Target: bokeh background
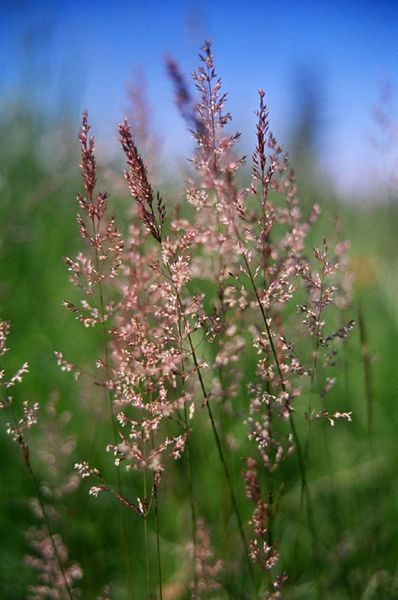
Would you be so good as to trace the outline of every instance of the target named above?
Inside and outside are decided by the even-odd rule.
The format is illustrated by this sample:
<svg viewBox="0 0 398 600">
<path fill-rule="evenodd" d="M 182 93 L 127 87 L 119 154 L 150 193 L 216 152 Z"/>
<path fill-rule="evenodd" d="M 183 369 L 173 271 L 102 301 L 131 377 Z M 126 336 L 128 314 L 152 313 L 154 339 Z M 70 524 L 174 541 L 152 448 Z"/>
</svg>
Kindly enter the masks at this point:
<svg viewBox="0 0 398 600">
<path fill-rule="evenodd" d="M 82 109 L 88 109 L 94 130 L 102 181 L 113 193 L 114 209 L 123 219 L 128 213 L 128 196 L 120 189 L 122 158 L 117 143 L 116 125 L 131 111 L 131 89 L 138 84 L 145 90 L 151 122 L 159 151 L 155 177 L 167 201 L 182 190 L 179 180 L 193 144 L 173 102 L 173 89 L 165 70 L 165 57 L 173 56 L 188 75 L 196 67 L 198 49 L 206 38 L 212 39 L 218 73 L 222 75 L 235 128 L 242 132 L 241 153 L 252 153 L 258 88 L 265 88 L 272 129 L 291 156 L 305 206 L 317 200 L 324 211 L 319 231 L 338 218 L 340 235 L 351 240 L 350 261 L 354 284 L 352 315 L 356 320 L 361 306 L 365 331 L 356 330 L 345 353 L 338 392 L 354 415 L 350 433 L 340 435 L 333 450 L 342 470 L 340 511 L 347 542 L 335 560 L 343 561 L 353 582 L 353 598 L 398 598 L 396 559 L 398 552 L 397 426 L 398 260 L 398 89 L 398 3 L 391 1 L 231 1 L 61 2 L 0 2 L 0 315 L 12 323 L 6 366 L 11 371 L 27 359 L 31 372 L 19 390 L 20 397 L 44 403 L 55 396 L 72 417 L 65 425 L 65 435 L 85 431 L 86 440 L 78 436 L 78 448 L 83 454 L 92 442 L 95 423 L 89 411 L 75 418 L 73 408 L 92 392 L 80 389 L 58 370 L 53 351 L 61 348 L 68 357 L 96 356 L 97 336 L 82 330 L 60 304 L 72 295 L 62 256 L 73 256 L 79 247 L 75 218 L 75 194 L 81 188 L 77 136 Z M 0 598 L 23 599 L 33 573 L 21 562 L 28 549 L 24 534 L 33 521 L 28 505 L 32 492 L 20 457 L 5 433 L 0 438 L 2 461 L 0 472 Z M 82 490 L 80 504 L 69 502 L 68 544 L 86 572 L 83 598 L 94 598 L 111 569 L 119 569 L 103 548 L 112 535 L 107 529 L 107 503 L 94 507 Z M 378 471 L 369 456 L 366 421 L 366 395 L 370 393 L 374 404 L 374 432 Z M 366 387 L 364 372 L 363 335 L 369 348 L 369 373 Z M 305 584 L 291 598 L 311 598 Z M 344 599 L 336 567 L 335 597 Z M 217 484 L 202 470 L 207 490 Z"/>
</svg>

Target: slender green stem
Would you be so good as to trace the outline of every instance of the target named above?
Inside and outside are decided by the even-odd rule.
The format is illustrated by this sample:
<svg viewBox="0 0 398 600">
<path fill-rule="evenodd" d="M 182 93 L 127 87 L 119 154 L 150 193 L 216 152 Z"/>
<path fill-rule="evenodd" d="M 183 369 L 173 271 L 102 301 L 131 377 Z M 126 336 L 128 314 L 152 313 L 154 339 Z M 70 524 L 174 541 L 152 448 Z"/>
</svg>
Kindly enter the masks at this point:
<svg viewBox="0 0 398 600">
<path fill-rule="evenodd" d="M 254 586 L 254 576 L 249 555 L 249 547 L 244 530 L 243 523 L 238 506 L 233 486 L 232 480 L 224 454 L 219 433 L 216 425 L 211 406 L 208 393 L 201 373 L 199 364 L 191 335 L 188 331 L 187 336 L 192 357 L 198 377 L 203 397 L 203 400 L 207 410 L 216 444 L 218 455 L 224 471 L 228 486 L 232 505 L 236 518 L 239 532 L 248 562 L 248 569 L 251 580 Z M 188 322 L 184 310 L 181 298 L 177 288 L 175 288 L 176 297 L 181 315 L 188 330 Z M 172 273 L 169 265 L 167 264 L 169 275 L 172 281 Z M 160 237 L 159 243 L 162 247 L 162 240 Z M 215 146 L 214 147 L 214 156 L 215 154 Z M 214 114 L 212 118 L 214 122 Z M 215 135 L 215 127 L 214 129 L 214 137 Z M 215 136 L 213 140 L 215 144 Z M 215 168 L 217 166 L 215 161 Z"/>
<path fill-rule="evenodd" d="M 250 265 L 245 254 L 243 254 L 246 270 L 250 279 L 263 320 L 274 360 L 276 366 L 281 387 L 283 392 L 286 392 L 286 387 L 280 365 L 275 346 L 266 315 L 265 310 L 261 301 L 254 279 Z M 300 442 L 292 413 L 289 406 L 287 407 L 289 415 L 289 421 L 291 429 L 297 452 L 301 480 L 303 488 L 307 487 L 306 471 L 305 470 L 304 458 Z"/>
<path fill-rule="evenodd" d="M 380 480 L 380 475 L 376 449 L 374 445 L 373 434 L 374 399 L 373 386 L 373 377 L 371 359 L 371 354 L 369 348 L 369 344 L 362 303 L 358 303 L 358 317 L 360 341 L 362 365 L 364 377 L 364 382 L 366 402 L 368 443 L 369 453 L 373 474 L 372 479 L 374 483 L 374 491 L 371 495 L 371 500 L 375 517 L 381 514 L 380 507 L 383 500 L 382 496 L 382 492 L 379 484 Z M 374 537 L 375 541 L 375 547 L 379 548 L 381 543 L 380 536 L 380 522 L 378 525 L 376 520 Z"/>
<path fill-rule="evenodd" d="M 45 508 L 38 482 L 34 473 L 30 459 L 30 452 L 28 444 L 25 441 L 22 433 L 20 432 L 17 440 L 21 449 L 25 465 L 29 473 L 41 511 L 49 535 L 56 560 L 60 569 L 65 589 L 70 600 L 73 600 L 73 596 L 66 575 L 63 564 L 56 545 L 49 518 Z M 18 429 L 17 420 L 13 406 L 11 404 L 10 408 L 16 431 Z"/>
<path fill-rule="evenodd" d="M 128 596 L 129 600 L 133 600 L 134 596 L 128 539 L 128 535 L 126 519 L 124 508 L 120 505 L 119 510 L 120 524 L 123 548 L 127 576 L 128 586 Z M 108 381 L 110 377 L 110 366 L 108 345 L 107 334 L 107 330 L 105 324 L 105 304 L 101 278 L 98 281 L 99 306 L 104 353 L 106 376 Z M 114 444 L 117 445 L 117 434 L 116 421 L 113 406 L 113 398 L 111 390 L 108 388 L 108 401 Z M 122 484 L 121 480 L 120 467 L 116 466 L 116 473 L 117 491 L 122 496 Z M 95 261 L 97 273 L 100 277 L 100 267 L 97 247 L 95 245 Z M 98 233 L 98 228 L 96 227 L 94 218 L 93 216 L 92 221 L 95 237 Z"/>
<path fill-rule="evenodd" d="M 371 359 L 363 310 L 361 302 L 359 302 L 358 309 L 358 319 L 360 339 L 362 364 L 364 376 L 366 402 L 368 435 L 369 439 L 370 448 L 373 449 L 373 408 L 374 404 Z"/>
<path fill-rule="evenodd" d="M 254 577 L 252 567 L 249 556 L 249 548 L 244 530 L 243 523 L 238 506 L 229 469 L 225 458 L 218 429 L 216 425 L 208 393 L 202 375 L 196 352 L 191 335 L 188 329 L 189 325 L 185 314 L 184 309 L 180 295 L 176 287 L 175 291 L 180 313 L 188 330 L 187 337 L 192 357 L 202 393 L 204 403 L 206 406 L 216 444 L 219 458 L 222 465 L 227 482 L 231 499 L 232 506 L 237 520 L 238 528 L 240 535 L 248 560 L 248 566 L 250 577 L 254 584 Z M 171 278 L 173 276 L 169 267 L 168 267 Z"/>
<path fill-rule="evenodd" d="M 225 458 L 219 434 L 213 414 L 208 393 L 201 373 L 199 364 L 191 336 L 188 332 L 187 336 L 193 360 L 198 377 L 203 397 L 207 410 L 216 444 L 217 449 L 227 482 L 229 490 L 232 505 L 237 521 L 239 531 L 246 554 L 248 558 L 248 566 L 251 579 L 254 581 L 254 577 L 249 556 L 249 549 L 243 525 L 233 486 L 231 475 Z"/>
<path fill-rule="evenodd" d="M 317 383 L 318 394 L 321 395 L 321 385 L 318 370 L 318 363 L 320 347 L 322 306 L 324 299 L 324 288 L 325 284 L 324 280 L 325 274 L 323 268 L 320 285 L 320 290 L 318 302 L 318 308 L 316 316 L 317 324 L 315 338 L 315 344 L 313 362 L 311 373 L 310 388 L 312 396 L 315 392 L 315 386 Z M 339 537 L 339 531 L 341 531 L 341 522 L 340 513 L 337 507 L 337 503 L 332 464 L 332 458 L 329 446 L 325 427 L 325 423 L 322 423 L 322 429 L 324 445 L 325 449 L 329 484 L 329 498 L 334 524 L 333 529 L 337 544 Z M 307 464 L 311 429 L 311 410 L 309 405 L 308 416 L 308 435 L 305 450 L 305 464 Z"/>
<path fill-rule="evenodd" d="M 162 581 L 161 553 L 160 550 L 160 529 L 159 518 L 158 501 L 157 484 L 154 487 L 154 502 L 155 522 L 156 540 L 157 558 L 158 580 L 159 599 L 163 600 Z"/>
<path fill-rule="evenodd" d="M 198 581 L 196 565 L 197 563 L 197 542 L 196 519 L 196 513 L 194 501 L 192 476 L 190 450 L 190 442 L 187 438 L 185 453 L 185 463 L 187 476 L 188 486 L 191 517 L 193 551 L 193 566 L 194 588 L 196 594 L 198 591 Z M 179 342 L 181 355 L 183 356 L 183 343 L 182 324 L 181 322 L 182 318 L 180 305 L 178 304 L 177 309 Z M 188 435 L 189 429 L 187 409 L 187 404 L 185 401 L 184 406 L 184 421 L 186 434 Z M 182 358 L 182 375 L 181 373 L 182 390 L 184 393 L 185 385 L 185 368 L 184 361 Z"/>
<path fill-rule="evenodd" d="M 24 457 L 25 464 L 29 472 L 41 510 L 48 532 L 56 559 L 61 572 L 64 585 L 68 596 L 70 600 L 73 600 L 73 595 L 68 582 L 64 567 L 55 542 L 50 523 L 41 495 L 40 489 L 32 468 L 29 456 L 29 451 L 28 447 L 23 440 L 20 441 Z"/>
<path fill-rule="evenodd" d="M 267 515 L 268 519 L 267 524 L 267 544 L 272 548 L 273 540 L 273 532 L 274 510 L 274 485 L 272 467 L 271 465 L 267 470 L 267 490 L 268 494 L 267 503 Z M 273 421 L 272 406 L 270 402 L 267 407 L 268 423 L 268 431 L 271 439 L 273 439 Z M 269 381 L 266 382 L 267 393 L 271 395 L 271 386 Z"/>
<path fill-rule="evenodd" d="M 323 279 L 322 277 L 320 289 L 320 294 L 318 302 L 318 309 L 316 319 L 317 319 L 317 323 L 315 339 L 315 347 L 314 351 L 313 364 L 311 372 L 311 389 L 313 390 L 314 383 L 317 370 L 317 365 L 319 350 L 320 343 L 321 321 L 321 316 L 323 296 L 323 290 L 324 286 Z"/>
<path fill-rule="evenodd" d="M 146 573 L 146 578 L 147 598 L 149 600 L 151 600 L 151 582 L 150 569 L 149 548 L 148 531 L 147 516 L 145 516 L 144 521 L 144 527 L 145 547 L 145 551 Z"/>
<path fill-rule="evenodd" d="M 314 521 L 314 515 L 312 507 L 312 501 L 310 491 L 308 485 L 306 472 L 304 455 L 292 412 L 289 405 L 287 407 L 289 418 L 289 422 L 297 454 L 301 483 L 302 494 L 306 495 L 307 518 L 310 531 L 313 539 L 314 548 L 314 560 L 319 573 L 320 570 L 319 559 L 319 549 L 318 538 Z M 282 391 L 286 393 L 286 386 L 283 377 L 278 357 L 264 308 L 261 301 L 254 279 L 250 265 L 245 254 L 243 254 L 246 270 L 250 280 L 263 320 L 278 374 Z"/>
<path fill-rule="evenodd" d="M 144 468 L 144 506 L 145 510 L 144 519 L 144 527 L 145 549 L 146 577 L 147 600 L 151 600 L 151 582 L 150 565 L 149 548 L 148 525 L 148 520 L 147 497 L 147 475 L 146 468 Z"/>
<path fill-rule="evenodd" d="M 192 528 L 193 556 L 193 569 L 194 585 L 194 589 L 197 593 L 198 585 L 198 581 L 196 565 L 197 561 L 197 542 L 196 519 L 196 512 L 194 500 L 193 489 L 192 475 L 190 453 L 189 445 L 189 441 L 187 441 L 185 455 L 186 468 L 188 485 L 191 516 Z M 188 432 L 188 426 L 187 409 L 185 403 L 184 408 L 184 414 L 186 429 Z"/>
</svg>

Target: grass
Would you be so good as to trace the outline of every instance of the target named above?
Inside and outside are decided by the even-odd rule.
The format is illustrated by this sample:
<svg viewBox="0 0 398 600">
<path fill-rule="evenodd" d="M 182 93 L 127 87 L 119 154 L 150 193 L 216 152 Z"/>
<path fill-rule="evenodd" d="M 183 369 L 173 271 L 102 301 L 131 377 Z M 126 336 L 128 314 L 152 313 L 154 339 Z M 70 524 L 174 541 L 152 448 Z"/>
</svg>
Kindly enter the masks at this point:
<svg viewBox="0 0 398 600">
<path fill-rule="evenodd" d="M 396 598 L 398 591 L 396 567 L 398 507 L 395 459 L 397 422 L 396 348 L 398 335 L 398 306 L 396 299 L 398 252 L 395 230 L 398 220 L 398 210 L 392 200 L 360 205 L 340 201 L 321 189 L 315 191 L 323 213 L 310 235 L 307 246 L 320 245 L 323 237 L 334 238 L 332 216 L 339 215 L 343 237 L 352 240 L 349 255 L 354 284 L 350 317 L 356 318 L 361 304 L 369 349 L 373 405 L 373 450 L 369 448 L 366 394 L 361 332 L 357 326 L 339 350 L 335 386 L 328 397 L 328 409 L 352 411 L 352 423 L 338 422 L 333 428 L 319 419 L 312 423 L 305 467 L 316 529 L 317 549 L 304 511 L 296 452 L 286 458 L 273 475 L 274 538 L 280 538 L 280 559 L 271 576 L 284 571 L 289 576 L 282 588 L 282 598 Z M 101 352 L 101 330 L 85 329 L 60 305 L 65 298 L 77 302 L 79 295 L 71 290 L 62 257 L 75 255 L 81 246 L 76 230 L 74 196 L 81 186 L 77 170 L 78 157 L 68 152 L 64 163 L 50 169 L 43 163 L 39 141 L 45 128 L 53 127 L 22 106 L 14 121 L 3 121 L 1 181 L 0 299 L 1 317 L 13 323 L 8 345 L 12 350 L 3 358 L 6 371 L 11 374 L 27 359 L 31 371 L 15 389 L 15 402 L 27 399 L 40 402 L 39 425 L 29 435 L 32 463 L 38 478 L 56 488 L 58 477 L 40 457 L 44 428 L 53 425 L 52 439 L 76 438 L 76 449 L 62 458 L 60 477 L 73 471 L 73 463 L 85 459 L 97 466 L 108 480 L 116 480 L 111 456 L 102 450 L 111 439 L 106 398 L 102 390 L 83 377 L 77 384 L 60 371 L 52 354 L 59 349 L 70 359 L 90 369 Z M 159 597 L 157 542 L 160 546 L 163 598 L 187 598 L 193 578 L 191 560 L 185 544 L 192 543 L 191 516 L 185 458 L 169 462 L 158 489 L 159 533 L 157 537 L 154 510 L 148 513 L 148 558 L 145 562 L 145 533 L 142 520 L 123 506 L 131 558 L 134 598 Z M 188 446 L 196 511 L 206 519 L 214 554 L 210 562 L 222 558 L 225 568 L 218 576 L 222 589 L 201 593 L 204 598 L 246 598 L 253 594 L 236 518 L 208 418 L 199 398 Z M 79 584 L 83 599 L 97 598 L 105 585 L 110 585 L 112 599 L 125 598 L 127 582 L 117 503 L 111 495 L 102 494 L 97 500 L 88 496 L 85 481 L 71 494 L 45 499 L 56 507 L 60 517 L 55 521 L 72 559 L 80 564 L 85 576 Z M 23 534 L 37 521 L 28 506 L 34 494 L 20 454 L 6 435 L 0 437 L 3 462 L 1 485 L 0 533 L 3 543 L 0 552 L 0 589 L 2 598 L 27 598 L 27 588 L 36 581 L 36 574 L 23 563 L 23 557 L 32 552 Z M 247 386 L 256 379 L 257 356 L 249 345 L 249 332 L 242 328 L 246 343 L 238 358 L 242 373 L 233 407 L 225 411 L 218 401 L 212 404 L 246 537 L 250 538 L 251 505 L 245 495 L 242 458 L 256 451 L 247 439 L 245 420 L 250 399 Z M 205 309 L 209 315 L 219 292 L 217 284 L 195 276 L 183 291 L 185 298 L 199 292 L 205 293 Z M 128 476 L 122 470 L 122 487 L 128 481 L 130 500 L 143 496 L 142 472 Z M 71 417 L 56 427 L 56 419 L 46 417 L 45 408 L 54 394 L 59 395 L 57 415 L 67 411 Z M 121 223 L 129 212 L 127 192 L 117 192 L 111 200 Z M 256 593 L 260 598 L 269 587 L 269 575 L 253 564 Z M 295 419 L 299 440 L 306 441 L 308 425 L 301 408 Z M 212 363 L 217 349 L 211 343 L 198 345 L 200 356 Z M 268 483 L 264 469 L 258 472 L 263 490 Z M 275 420 L 275 433 L 284 433 L 287 427 Z M 304 402 L 318 402 L 316 393 L 307 393 Z M 212 375 L 204 371 L 205 385 L 212 386 Z M 188 384 L 196 394 L 199 386 L 192 377 Z M 203 336 L 193 333 L 193 348 Z M 226 377 L 232 377 L 234 369 L 226 368 Z M 152 591 L 147 590 L 147 570 Z M 193 363 L 188 355 L 186 369 Z"/>
</svg>

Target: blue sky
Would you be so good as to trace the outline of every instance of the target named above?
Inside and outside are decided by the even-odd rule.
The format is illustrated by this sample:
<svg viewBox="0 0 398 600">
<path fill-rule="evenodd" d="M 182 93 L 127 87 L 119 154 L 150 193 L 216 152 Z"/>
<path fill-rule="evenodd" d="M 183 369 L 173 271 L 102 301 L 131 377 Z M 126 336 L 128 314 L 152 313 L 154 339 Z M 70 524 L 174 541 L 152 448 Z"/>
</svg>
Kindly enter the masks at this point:
<svg viewBox="0 0 398 600">
<path fill-rule="evenodd" d="M 372 106 L 377 102 L 382 84 L 387 78 L 398 84 L 398 1 L 341 0 L 229 1 L 210 0 L 128 1 L 41 1 L 29 2 L 0 0 L 2 16 L 0 24 L 1 46 L 0 77 L 9 89 L 23 79 L 34 79 L 38 101 L 59 111 L 68 108 L 77 124 L 81 110 L 88 107 L 98 140 L 113 145 L 115 124 L 121 120 L 127 106 L 126 87 L 138 66 L 145 72 L 155 125 L 164 139 L 166 156 L 172 156 L 179 145 L 183 154 L 189 149 L 189 138 L 173 104 L 173 92 L 164 70 L 165 53 L 173 55 L 188 74 L 195 68 L 198 47 L 206 37 L 212 40 L 218 70 L 229 93 L 229 109 L 233 113 L 235 127 L 244 133 L 243 142 L 249 150 L 253 137 L 254 114 L 257 98 L 256 89 L 264 87 L 270 108 L 271 127 L 283 142 L 289 139 L 295 105 L 305 98 L 306 89 L 297 89 L 297 74 L 304 70 L 312 74 L 314 89 L 318 87 L 322 105 L 322 120 L 320 158 L 342 190 L 366 189 L 383 180 L 382 159 L 372 148 L 369 138 L 376 129 L 371 116 Z"/>
</svg>

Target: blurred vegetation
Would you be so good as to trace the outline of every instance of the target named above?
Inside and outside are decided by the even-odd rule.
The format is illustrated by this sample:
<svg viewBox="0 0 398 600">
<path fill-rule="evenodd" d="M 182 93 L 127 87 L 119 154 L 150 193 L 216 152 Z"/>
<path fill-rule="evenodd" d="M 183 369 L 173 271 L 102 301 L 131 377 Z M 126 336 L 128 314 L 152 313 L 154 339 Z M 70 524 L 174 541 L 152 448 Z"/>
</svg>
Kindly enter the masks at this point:
<svg viewBox="0 0 398 600">
<path fill-rule="evenodd" d="M 323 560 L 326 598 L 396 599 L 398 595 L 398 482 L 396 469 L 398 412 L 396 400 L 398 389 L 396 350 L 398 343 L 398 206 L 396 189 L 386 199 L 382 193 L 376 202 L 350 203 L 350 198 L 338 199 L 330 186 L 322 186 L 311 173 L 307 179 L 301 175 L 304 196 L 309 205 L 315 198 L 322 206 L 322 216 L 312 236 L 319 241 L 325 234 L 334 240 L 337 218 L 341 237 L 351 239 L 350 264 L 354 279 L 354 302 L 349 317 L 358 320 L 361 305 L 364 328 L 357 327 L 340 355 L 337 383 L 330 400 L 338 408 L 353 412 L 352 424 L 339 424 L 332 430 L 319 423 L 319 435 L 312 435 L 309 474 L 320 538 L 329 541 Z M 27 360 L 31 370 L 15 393 L 18 400 L 39 401 L 42 415 L 52 395 L 59 395 L 58 412 L 67 410 L 71 416 L 64 433 L 77 435 L 76 456 L 89 459 L 107 438 L 100 412 L 106 409 L 101 393 L 83 380 L 78 384 L 58 369 L 53 351 L 62 350 L 65 356 L 80 363 L 97 357 L 99 340 L 97 332 L 83 329 L 61 305 L 63 298 L 74 299 L 62 256 L 74 256 L 80 246 L 75 219 L 75 194 L 81 187 L 76 137 L 70 123 L 46 116 L 30 105 L 28 96 L 3 105 L 0 114 L 0 310 L 2 318 L 11 321 L 10 351 L 5 358 L 5 368 L 11 373 Z M 118 516 L 113 499 L 104 496 L 97 500 L 89 497 L 84 483 L 74 494 L 57 501 L 61 506 L 59 529 L 72 557 L 83 567 L 82 598 L 93 600 L 105 584 L 110 583 L 114 600 L 126 598 L 123 587 L 125 575 L 118 545 Z M 27 598 L 27 586 L 34 581 L 34 573 L 23 564 L 23 557 L 31 551 L 23 534 L 35 521 L 28 502 L 34 494 L 19 451 L 5 433 L 6 415 L 1 414 L 0 451 L 2 455 L 0 510 L 0 598 L 16 600 Z M 284 597 L 297 600 L 317 597 L 316 574 L 303 526 L 298 549 L 295 543 L 300 495 L 294 456 L 277 476 L 287 482 L 283 498 L 283 529 L 292 533 L 282 539 L 282 563 L 289 576 Z M 172 582 L 186 577 L 185 549 L 180 546 L 180 535 L 189 521 L 183 463 L 176 463 L 172 476 L 162 483 L 160 508 L 164 579 L 169 585 L 169 598 L 185 597 L 172 594 Z M 200 436 L 199 443 L 193 443 L 194 472 L 202 510 L 217 525 L 211 533 L 217 556 L 229 558 L 229 532 L 236 526 L 220 512 L 219 492 L 221 476 L 211 435 L 199 424 L 192 437 Z M 137 588 L 144 598 L 143 531 L 138 519 L 132 518 L 128 527 Z M 48 479 L 48 474 L 35 456 L 44 440 L 39 426 L 31 435 L 32 461 L 40 479 Z M 130 200 L 116 189 L 110 203 L 122 219 L 127 217 Z M 237 572 L 235 581 L 225 581 L 226 597 L 242 597 L 243 582 Z M 368 443 L 366 394 L 374 403 L 373 444 Z M 365 341 L 370 352 L 371 389 L 365 387 L 363 354 Z M 242 481 L 239 496 L 243 502 L 242 464 L 237 457 L 232 467 L 236 481 Z M 229 423 L 238 440 L 245 435 L 242 423 Z M 248 382 L 254 367 L 254 358 L 247 351 L 246 374 Z M 303 121 L 306 136 L 311 135 L 308 123 Z M 306 423 L 301 423 L 301 434 L 305 433 Z M 249 511 L 242 501 L 242 511 Z"/>
</svg>

